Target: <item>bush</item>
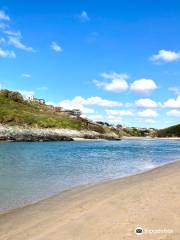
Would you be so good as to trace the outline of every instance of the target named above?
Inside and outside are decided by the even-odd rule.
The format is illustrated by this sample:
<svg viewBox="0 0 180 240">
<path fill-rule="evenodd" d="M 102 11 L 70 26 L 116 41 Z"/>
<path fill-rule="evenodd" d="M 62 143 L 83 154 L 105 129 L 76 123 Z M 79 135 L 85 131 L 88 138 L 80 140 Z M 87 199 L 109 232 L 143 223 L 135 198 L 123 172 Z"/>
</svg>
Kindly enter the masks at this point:
<svg viewBox="0 0 180 240">
<path fill-rule="evenodd" d="M 14 101 L 17 102 L 23 102 L 23 98 L 21 94 L 18 92 L 14 92 L 12 91 L 8 93 L 8 97 L 9 99 Z"/>
<path fill-rule="evenodd" d="M 8 93 L 9 95 L 10 91 L 5 89 L 6 90 L 0 90 L 0 96 L 6 98 L 8 98 Z"/>
<path fill-rule="evenodd" d="M 180 124 L 173 126 L 163 129 L 159 130 L 158 133 L 158 137 L 180 137 Z"/>
</svg>

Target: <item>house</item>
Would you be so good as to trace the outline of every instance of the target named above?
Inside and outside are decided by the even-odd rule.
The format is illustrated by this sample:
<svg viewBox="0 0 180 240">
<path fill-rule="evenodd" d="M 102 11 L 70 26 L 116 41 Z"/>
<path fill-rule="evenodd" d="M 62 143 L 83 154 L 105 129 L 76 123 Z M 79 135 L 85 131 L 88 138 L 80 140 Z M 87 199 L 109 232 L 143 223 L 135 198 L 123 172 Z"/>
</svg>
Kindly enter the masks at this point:
<svg viewBox="0 0 180 240">
<path fill-rule="evenodd" d="M 37 102 L 41 104 L 45 104 L 45 100 L 43 99 L 33 98 L 33 101 Z"/>
<path fill-rule="evenodd" d="M 81 111 L 78 109 L 75 109 L 71 110 L 61 110 L 61 112 L 71 116 L 80 117 L 81 115 Z"/>
<path fill-rule="evenodd" d="M 77 117 L 80 117 L 81 115 L 81 111 L 78 109 L 74 109 L 72 110 L 73 112 L 72 116 L 73 115 Z"/>
<path fill-rule="evenodd" d="M 62 112 L 62 107 L 54 107 L 55 112 Z"/>
<path fill-rule="evenodd" d="M 46 105 L 47 112 L 48 111 L 54 111 L 55 107 L 52 105 Z"/>
</svg>

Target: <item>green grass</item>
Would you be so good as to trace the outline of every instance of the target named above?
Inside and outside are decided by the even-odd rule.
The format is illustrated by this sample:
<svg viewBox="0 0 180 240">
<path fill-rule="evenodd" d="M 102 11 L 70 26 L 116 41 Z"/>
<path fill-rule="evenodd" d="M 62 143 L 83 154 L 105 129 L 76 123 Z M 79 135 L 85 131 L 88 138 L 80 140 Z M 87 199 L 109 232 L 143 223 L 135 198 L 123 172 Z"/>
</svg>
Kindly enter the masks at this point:
<svg viewBox="0 0 180 240">
<path fill-rule="evenodd" d="M 158 133 L 158 137 L 180 137 L 180 124 L 173 126 L 163 129 L 159 130 Z"/>
<path fill-rule="evenodd" d="M 0 123 L 5 124 L 12 125 L 27 126 L 47 128 L 65 128 L 81 130 L 82 129 L 86 129 L 86 127 L 83 121 L 83 119 L 79 118 L 72 118 L 61 113 L 59 113 L 52 111 L 48 111 L 48 106 L 34 102 L 30 102 L 22 100 L 21 95 L 20 95 L 14 97 L 14 96 L 11 91 L 4 90 L 2 91 L 1 89 L 0 94 Z M 11 93 L 10 98 L 8 94 L 8 93 Z M 101 131 L 104 129 L 100 129 Z"/>
</svg>

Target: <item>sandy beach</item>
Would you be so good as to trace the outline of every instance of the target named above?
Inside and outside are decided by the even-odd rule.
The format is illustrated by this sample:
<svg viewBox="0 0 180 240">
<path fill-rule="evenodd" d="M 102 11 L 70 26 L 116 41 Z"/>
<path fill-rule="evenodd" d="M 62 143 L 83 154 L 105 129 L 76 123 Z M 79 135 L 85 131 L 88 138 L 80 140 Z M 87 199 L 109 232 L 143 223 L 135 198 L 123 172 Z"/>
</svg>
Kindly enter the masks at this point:
<svg viewBox="0 0 180 240">
<path fill-rule="evenodd" d="M 64 192 L 56 196 L 32 205 L 19 209 L 14 210 L 8 213 L 0 215 L 0 240 L 114 240 L 151 239 L 180 240 L 180 161 L 177 162 L 157 168 L 148 172 L 133 176 L 98 184 L 94 186 L 79 187 L 69 191 Z M 140 227 L 144 230 L 144 234 L 137 236 L 134 231 L 136 227 Z"/>
</svg>

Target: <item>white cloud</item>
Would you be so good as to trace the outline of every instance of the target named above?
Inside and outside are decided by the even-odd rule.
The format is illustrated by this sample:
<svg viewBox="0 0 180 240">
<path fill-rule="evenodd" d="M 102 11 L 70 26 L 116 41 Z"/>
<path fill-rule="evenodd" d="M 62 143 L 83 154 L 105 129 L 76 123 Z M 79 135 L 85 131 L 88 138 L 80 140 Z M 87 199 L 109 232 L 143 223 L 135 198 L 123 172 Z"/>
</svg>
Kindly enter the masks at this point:
<svg viewBox="0 0 180 240">
<path fill-rule="evenodd" d="M 33 91 L 19 90 L 16 91 L 20 92 L 25 100 L 32 99 L 33 99 L 33 98 L 35 94 L 35 92 Z"/>
<path fill-rule="evenodd" d="M 157 87 L 157 86 L 154 80 L 150 79 L 149 79 L 141 78 L 143 79 L 136 80 L 132 83 L 130 87 L 131 91 L 142 94 L 148 94 L 152 91 L 158 88 Z"/>
<path fill-rule="evenodd" d="M 136 101 L 135 102 L 135 103 L 137 107 L 150 108 L 156 108 L 158 105 L 156 102 L 151 99 L 147 98 L 144 98 L 140 99 Z"/>
<path fill-rule="evenodd" d="M 97 96 L 93 97 L 86 98 L 86 99 L 80 96 L 76 96 L 71 100 L 64 100 L 57 104 L 51 102 L 50 104 L 57 105 L 55 106 L 60 106 L 66 109 L 72 109 L 76 108 L 80 109 L 83 113 L 94 113 L 94 109 L 86 107 L 89 106 L 94 106 L 109 107 L 113 107 L 122 106 L 122 104 L 121 102 L 113 101 L 105 99 L 102 98 Z"/>
<path fill-rule="evenodd" d="M 119 74 L 115 72 L 111 73 L 102 73 L 101 76 L 104 79 L 101 81 L 95 80 L 93 81 L 97 87 L 101 88 L 107 91 L 116 92 L 122 92 L 127 90 L 128 88 L 128 82 L 127 84 L 128 75 L 126 74 Z"/>
<path fill-rule="evenodd" d="M 8 44 L 11 45 L 16 48 L 26 51 L 31 52 L 35 52 L 35 51 L 32 47 L 28 47 L 21 42 L 21 38 L 20 37 L 10 36 L 9 39 Z"/>
<path fill-rule="evenodd" d="M 166 113 L 168 117 L 169 116 L 176 117 L 180 117 L 180 111 L 176 110 L 172 110 Z"/>
<path fill-rule="evenodd" d="M 179 96 L 175 99 L 168 99 L 165 103 L 164 101 L 163 107 L 168 108 L 180 108 L 180 96 Z"/>
<path fill-rule="evenodd" d="M 78 96 L 73 99 L 70 101 L 76 104 L 89 105 L 95 105 L 105 107 L 111 107 L 122 106 L 122 103 L 115 101 L 113 101 L 105 99 L 102 98 L 97 96 L 93 97 L 90 97 L 86 99 L 80 96 Z"/>
<path fill-rule="evenodd" d="M 83 22 L 89 21 L 90 19 L 86 11 L 82 11 L 79 16 L 79 19 Z"/>
<path fill-rule="evenodd" d="M 31 75 L 26 73 L 25 73 L 21 75 L 23 76 L 21 77 L 27 78 L 31 78 Z"/>
<path fill-rule="evenodd" d="M 112 115 L 125 116 L 133 116 L 133 113 L 129 110 L 106 110 L 106 112 L 108 115 Z"/>
<path fill-rule="evenodd" d="M 87 113 L 94 113 L 94 109 L 88 108 L 84 106 L 84 99 L 81 97 L 75 97 L 74 99 L 70 100 L 64 100 L 62 101 L 57 105 L 63 107 L 65 109 L 79 109 L 83 112 L 82 113 L 86 114 Z"/>
<path fill-rule="evenodd" d="M 144 120 L 146 123 L 153 124 L 157 122 L 153 119 L 146 119 Z"/>
<path fill-rule="evenodd" d="M 22 36 L 20 31 L 16 31 L 12 30 L 10 24 L 9 25 L 10 18 L 4 11 L 0 10 L 0 33 L 2 36 L 2 38 L 0 40 L 0 44 L 6 44 L 6 46 L 11 47 L 12 47 L 26 51 L 31 52 L 35 52 L 35 50 L 31 47 L 25 45 L 22 41 Z M 3 50 L 1 48 L 1 55 L 0 57 L 8 57 L 15 58 L 16 56 L 14 51 L 8 50 L 9 49 Z"/>
<path fill-rule="evenodd" d="M 156 62 L 162 62 L 160 61 L 167 62 L 171 62 L 175 61 L 180 60 L 180 54 L 179 52 L 164 50 L 160 50 L 158 53 L 158 54 L 153 55 L 150 59 L 151 61 Z"/>
<path fill-rule="evenodd" d="M 168 90 L 174 92 L 174 94 L 179 95 L 180 95 L 180 88 L 178 87 L 171 87 L 169 88 L 168 89 Z"/>
<path fill-rule="evenodd" d="M 19 31 L 5 30 L 4 33 L 10 36 L 19 37 L 21 38 L 22 36 L 20 31 Z"/>
<path fill-rule="evenodd" d="M 78 104 L 73 102 L 69 100 L 65 100 L 61 102 L 57 105 L 63 107 L 65 109 L 70 109 L 68 110 L 75 109 L 79 109 L 83 112 L 82 113 L 86 114 L 89 113 L 94 113 L 94 109 L 85 107 L 81 104 Z"/>
<path fill-rule="evenodd" d="M 0 20 L 5 21 L 10 21 L 10 17 L 2 10 L 0 10 Z"/>
<path fill-rule="evenodd" d="M 108 115 L 107 117 L 107 121 L 112 124 L 118 124 L 123 122 L 122 118 L 120 116 L 112 115 Z"/>
<path fill-rule="evenodd" d="M 6 50 L 4 50 L 0 48 L 0 58 L 16 58 L 16 55 L 14 51 Z"/>
<path fill-rule="evenodd" d="M 87 116 L 85 115 L 83 116 L 94 121 L 100 121 L 104 120 L 104 117 L 102 115 L 98 114 L 94 115 L 89 115 Z"/>
<path fill-rule="evenodd" d="M 57 42 L 53 41 L 51 44 L 51 48 L 56 52 L 62 52 L 63 51 L 62 48 Z"/>
<path fill-rule="evenodd" d="M 96 96 L 97 97 L 92 97 L 85 99 L 84 100 L 84 104 L 87 105 L 97 105 L 105 107 L 113 107 L 122 106 L 122 103 L 120 102 L 110 100 L 104 99 L 100 97 Z"/>
<path fill-rule="evenodd" d="M 138 116 L 144 118 L 154 118 L 158 116 L 158 113 L 154 110 L 150 109 L 146 109 L 143 111 L 141 111 L 137 113 Z"/>
</svg>

